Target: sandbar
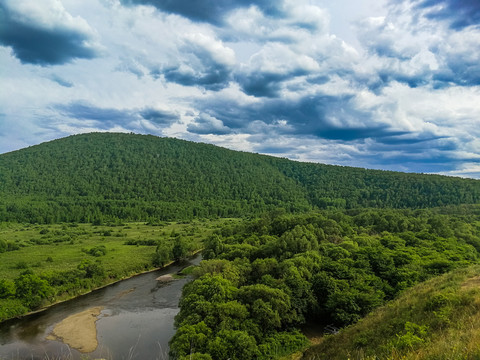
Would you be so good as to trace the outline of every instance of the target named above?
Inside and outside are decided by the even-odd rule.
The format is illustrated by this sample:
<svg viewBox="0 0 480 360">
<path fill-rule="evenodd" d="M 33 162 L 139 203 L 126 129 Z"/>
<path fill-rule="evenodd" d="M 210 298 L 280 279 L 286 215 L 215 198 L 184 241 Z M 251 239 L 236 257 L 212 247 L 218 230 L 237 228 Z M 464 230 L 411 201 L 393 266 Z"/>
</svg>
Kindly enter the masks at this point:
<svg viewBox="0 0 480 360">
<path fill-rule="evenodd" d="M 59 340 L 73 348 L 83 353 L 89 353 L 95 351 L 98 345 L 96 323 L 103 307 L 93 307 L 82 312 L 69 316 L 56 325 L 51 334 L 46 338 L 49 340 Z"/>
<path fill-rule="evenodd" d="M 165 274 L 167 275 L 158 276 L 160 277 L 156 278 L 157 281 L 166 282 L 174 280 L 173 274 Z"/>
</svg>

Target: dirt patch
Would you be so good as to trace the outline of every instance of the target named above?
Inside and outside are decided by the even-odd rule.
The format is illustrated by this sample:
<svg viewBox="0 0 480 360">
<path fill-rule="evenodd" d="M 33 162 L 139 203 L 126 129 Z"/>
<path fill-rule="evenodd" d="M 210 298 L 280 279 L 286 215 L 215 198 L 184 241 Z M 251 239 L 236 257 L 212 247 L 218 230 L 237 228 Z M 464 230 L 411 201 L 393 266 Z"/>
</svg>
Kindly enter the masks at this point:
<svg viewBox="0 0 480 360">
<path fill-rule="evenodd" d="M 55 326 L 51 334 L 46 338 L 49 340 L 60 340 L 71 347 L 83 353 L 89 353 L 95 351 L 98 345 L 96 323 L 103 307 L 94 307 L 79 313 L 69 316 Z"/>
<path fill-rule="evenodd" d="M 480 276 L 476 276 L 465 281 L 461 286 L 462 289 L 468 289 L 476 287 L 480 287 Z"/>
</svg>

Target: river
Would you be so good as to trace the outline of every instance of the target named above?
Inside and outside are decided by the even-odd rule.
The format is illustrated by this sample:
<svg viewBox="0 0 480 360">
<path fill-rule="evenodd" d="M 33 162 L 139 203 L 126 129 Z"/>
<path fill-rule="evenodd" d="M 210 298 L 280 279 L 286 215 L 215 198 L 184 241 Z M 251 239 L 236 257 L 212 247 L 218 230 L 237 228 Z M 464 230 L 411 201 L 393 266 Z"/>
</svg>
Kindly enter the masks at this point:
<svg viewBox="0 0 480 360">
<path fill-rule="evenodd" d="M 168 359 L 168 342 L 174 334 L 174 318 L 179 310 L 178 305 L 182 288 L 191 278 L 187 277 L 164 283 L 155 280 L 159 276 L 179 271 L 186 266 L 199 263 L 202 255 L 198 255 L 182 264 L 174 264 L 163 269 L 130 278 L 66 302 L 55 305 L 41 312 L 18 319 L 11 320 L 0 324 L 0 360 L 19 360 L 23 359 L 38 360 L 53 359 L 57 360 L 72 359 L 85 359 L 80 352 L 59 341 L 46 339 L 55 326 L 69 316 L 94 307 L 104 307 L 96 323 L 98 346 L 96 350 L 87 354 L 89 359 L 125 360 L 142 359 Z"/>
</svg>

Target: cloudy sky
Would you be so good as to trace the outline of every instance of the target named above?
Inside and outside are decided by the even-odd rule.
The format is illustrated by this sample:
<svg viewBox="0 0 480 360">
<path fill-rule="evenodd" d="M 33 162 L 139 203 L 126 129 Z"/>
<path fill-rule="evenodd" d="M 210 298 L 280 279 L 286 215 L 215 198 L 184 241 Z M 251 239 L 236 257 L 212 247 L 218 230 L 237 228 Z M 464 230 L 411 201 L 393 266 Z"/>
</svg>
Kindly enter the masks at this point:
<svg viewBox="0 0 480 360">
<path fill-rule="evenodd" d="M 0 154 L 72 134 L 99 131 L 144 133 L 210 143 L 233 149 L 267 154 L 305 161 L 380 169 L 464 176 L 480 178 L 480 0 L 470 0 L 83 0 L 0 0 Z"/>
</svg>

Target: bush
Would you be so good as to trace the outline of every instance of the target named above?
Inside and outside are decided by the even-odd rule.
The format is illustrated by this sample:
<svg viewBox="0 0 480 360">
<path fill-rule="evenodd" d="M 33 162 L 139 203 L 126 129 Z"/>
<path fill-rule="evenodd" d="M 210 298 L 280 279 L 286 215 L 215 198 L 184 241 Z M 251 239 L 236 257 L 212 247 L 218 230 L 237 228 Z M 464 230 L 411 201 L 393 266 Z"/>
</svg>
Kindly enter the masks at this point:
<svg viewBox="0 0 480 360">
<path fill-rule="evenodd" d="M 13 297 L 15 294 L 15 284 L 11 281 L 3 279 L 1 279 L 0 282 L 0 298 L 4 299 L 7 298 Z"/>
<path fill-rule="evenodd" d="M 401 349 L 413 349 L 424 342 L 427 335 L 428 327 L 425 325 L 419 325 L 407 321 L 404 326 L 405 330 L 405 334 L 396 334 L 397 338 L 389 344 L 394 348 Z"/>
<path fill-rule="evenodd" d="M 28 309 L 24 305 L 20 299 L 11 298 L 5 299 L 0 300 L 0 321 L 1 321 L 22 315 L 28 312 Z"/>
<path fill-rule="evenodd" d="M 16 297 L 22 300 L 22 301 L 28 308 L 33 309 L 39 307 L 42 303 L 42 301 L 52 295 L 53 291 L 49 284 L 46 280 L 42 279 L 30 270 L 26 270 L 28 271 L 23 272 L 19 277 L 15 279 L 16 293 Z"/>
<path fill-rule="evenodd" d="M 15 266 L 16 269 L 27 269 L 29 266 L 27 262 L 25 261 L 20 261 L 16 263 Z"/>
<path fill-rule="evenodd" d="M 87 250 L 85 249 L 81 250 L 88 254 L 93 256 L 98 257 L 106 255 L 107 251 L 106 247 L 103 245 L 99 245 Z"/>
<path fill-rule="evenodd" d="M 103 267 L 98 263 L 96 261 L 95 263 L 89 260 L 84 260 L 78 265 L 78 269 L 84 272 L 85 276 L 83 277 L 88 278 L 100 278 L 104 276 L 105 274 Z"/>
</svg>

